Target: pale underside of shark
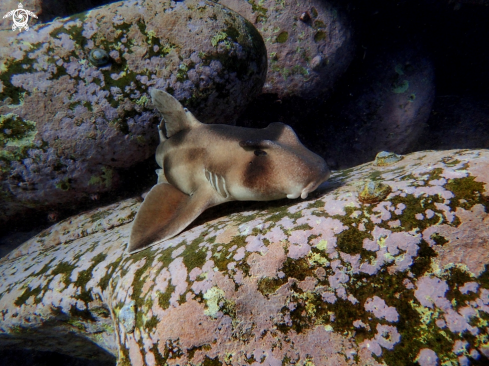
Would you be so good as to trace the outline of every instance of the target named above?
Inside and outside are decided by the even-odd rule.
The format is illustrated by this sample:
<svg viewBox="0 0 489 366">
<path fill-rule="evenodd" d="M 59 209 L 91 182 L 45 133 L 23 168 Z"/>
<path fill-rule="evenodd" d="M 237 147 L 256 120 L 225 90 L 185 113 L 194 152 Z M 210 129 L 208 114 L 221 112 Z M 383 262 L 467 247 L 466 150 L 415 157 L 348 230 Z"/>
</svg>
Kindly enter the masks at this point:
<svg viewBox="0 0 489 366">
<path fill-rule="evenodd" d="M 207 208 L 231 201 L 265 201 L 286 198 L 294 199 L 300 197 L 304 198 L 329 177 L 330 173 L 324 159 L 309 150 L 301 144 L 291 127 L 282 123 L 271 123 L 268 127 L 261 129 L 247 128 L 224 125 L 209 125 L 201 123 L 172 96 L 164 91 L 153 89 L 151 93 L 153 102 L 164 118 L 159 128 L 160 142 L 156 152 L 156 160 L 161 169 L 157 170 L 158 182 L 146 196 L 135 218 L 132 228 L 128 250 L 131 253 L 141 250 L 156 242 L 171 238 L 180 233 Z"/>
</svg>

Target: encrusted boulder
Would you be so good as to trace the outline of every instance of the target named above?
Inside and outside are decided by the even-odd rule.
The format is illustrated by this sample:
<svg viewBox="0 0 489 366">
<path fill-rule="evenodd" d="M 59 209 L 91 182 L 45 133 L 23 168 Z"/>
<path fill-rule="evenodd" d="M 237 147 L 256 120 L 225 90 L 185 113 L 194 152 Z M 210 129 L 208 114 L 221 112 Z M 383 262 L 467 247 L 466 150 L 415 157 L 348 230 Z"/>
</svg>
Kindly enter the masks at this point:
<svg viewBox="0 0 489 366">
<path fill-rule="evenodd" d="M 220 122 L 233 124 L 243 107 L 260 92 L 266 73 L 266 51 L 262 38 L 252 24 L 238 14 L 216 3 L 193 0 L 182 2 L 147 0 L 117 2 L 87 12 L 33 27 L 27 31 L 5 33 L 0 42 L 0 223 L 29 208 L 44 208 L 69 203 L 74 205 L 91 194 L 114 190 L 119 179 L 118 171 L 150 157 L 155 151 L 158 138 L 156 128 L 159 118 L 155 113 L 148 94 L 149 88 L 161 88 L 171 93 L 205 123 Z"/>
<path fill-rule="evenodd" d="M 408 365 L 417 362 L 421 365 L 487 363 L 489 359 L 488 320 L 489 312 L 489 150 L 453 150 L 449 151 L 425 151 L 391 159 L 389 154 L 382 154 L 376 161 L 333 174 L 329 182 L 309 200 L 281 201 L 256 204 L 222 217 L 206 218 L 177 237 L 158 244 L 134 255 L 124 254 L 133 218 L 139 206 L 138 200 L 132 199 L 65 220 L 33 238 L 0 261 L 0 348 L 26 347 L 55 350 L 80 356 L 117 357 L 119 365 L 242 365 L 246 363 L 268 365 L 398 365 L 400 359 Z M 375 187 L 367 203 L 358 197 L 366 186 Z"/>
<path fill-rule="evenodd" d="M 353 58 L 355 47 L 353 40 L 351 27 L 346 15 L 342 9 L 330 2 L 319 0 L 307 0 L 299 1 L 287 0 L 277 1 L 273 0 L 255 1 L 229 0 L 214 0 L 237 12 L 254 24 L 261 34 L 265 42 L 268 54 L 268 67 L 267 78 L 262 92 L 277 94 L 278 98 L 289 97 L 314 98 L 323 98 L 329 96 L 336 81 L 345 71 Z"/>
</svg>

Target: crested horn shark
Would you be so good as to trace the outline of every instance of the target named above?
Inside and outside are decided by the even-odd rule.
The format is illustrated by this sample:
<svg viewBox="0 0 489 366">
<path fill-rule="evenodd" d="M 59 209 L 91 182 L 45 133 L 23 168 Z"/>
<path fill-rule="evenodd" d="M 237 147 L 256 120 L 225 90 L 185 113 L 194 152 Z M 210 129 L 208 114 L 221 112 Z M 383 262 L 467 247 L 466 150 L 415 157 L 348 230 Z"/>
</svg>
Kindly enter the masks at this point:
<svg viewBox="0 0 489 366">
<path fill-rule="evenodd" d="M 286 198 L 295 199 L 300 196 L 303 200 L 322 183 L 329 178 L 330 172 L 323 158 L 304 147 L 290 126 L 279 122 L 269 124 L 266 128 L 260 129 L 214 124 L 205 124 L 200 122 L 171 95 L 161 90 L 151 89 L 150 93 L 154 105 L 163 117 L 159 129 L 160 143 L 156 151 L 156 161 L 161 169 L 157 170 L 158 181 L 146 196 L 134 220 L 127 249 L 128 253 L 133 253 L 141 250 L 158 241 L 169 239 L 180 233 L 206 209 L 230 201 L 265 201 Z"/>
</svg>

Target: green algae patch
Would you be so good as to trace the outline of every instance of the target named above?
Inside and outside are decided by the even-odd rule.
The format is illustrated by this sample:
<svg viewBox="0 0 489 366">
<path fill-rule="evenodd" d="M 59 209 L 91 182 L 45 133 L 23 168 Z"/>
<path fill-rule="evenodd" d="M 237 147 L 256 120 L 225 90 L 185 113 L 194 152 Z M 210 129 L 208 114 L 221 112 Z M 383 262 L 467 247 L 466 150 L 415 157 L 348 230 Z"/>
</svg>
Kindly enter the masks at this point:
<svg viewBox="0 0 489 366">
<path fill-rule="evenodd" d="M 302 282 L 306 277 L 310 276 L 314 276 L 314 271 L 310 266 L 307 260 L 303 258 L 295 260 L 289 257 L 288 257 L 282 266 L 281 270 L 285 273 L 286 277 L 283 278 L 294 278 Z"/>
<path fill-rule="evenodd" d="M 144 327 L 149 331 L 147 332 L 152 332 L 157 326 L 159 322 L 158 323 L 158 319 L 156 315 L 153 315 L 151 318 L 144 323 Z"/>
<path fill-rule="evenodd" d="M 277 289 L 279 289 L 283 284 L 287 283 L 287 280 L 284 275 L 284 278 L 272 277 L 274 278 L 266 277 L 262 277 L 258 282 L 258 291 L 260 291 L 264 296 L 268 297 L 268 295 L 275 293 Z"/>
<path fill-rule="evenodd" d="M 31 144 L 36 133 L 37 133 L 36 126 L 36 122 L 25 120 L 13 113 L 10 113 L 5 115 L 0 115 L 0 146 L 18 146 L 16 147 L 26 146 Z"/>
<path fill-rule="evenodd" d="M 292 321 L 292 325 L 288 326 L 284 324 L 278 324 L 277 329 L 286 335 L 291 330 L 293 330 L 299 334 L 318 325 L 330 323 L 330 304 L 325 303 L 318 294 L 308 291 L 304 292 L 294 283 L 291 287 L 292 292 L 291 301 L 295 303 L 295 307 L 291 312 L 287 306 L 285 306 L 280 310 L 284 315 L 290 312 L 290 318 Z"/>
<path fill-rule="evenodd" d="M 144 255 L 145 262 L 140 268 L 135 271 L 132 285 L 133 291 L 131 297 L 135 302 L 136 305 L 139 309 L 143 304 L 145 299 L 141 297 L 143 287 L 147 276 L 143 276 L 151 266 L 153 263 L 154 259 L 153 255 Z M 132 263 L 136 263 L 136 262 L 141 259 L 137 257 L 135 258 L 130 257 L 135 261 Z M 137 255 L 143 256 L 139 253 L 133 254 L 133 256 L 139 256 Z"/>
<path fill-rule="evenodd" d="M 23 88 L 14 86 L 11 81 L 12 77 L 17 74 L 32 73 L 35 59 L 30 58 L 26 52 L 21 60 L 8 60 L 6 64 L 1 65 L 0 70 L 0 80 L 3 85 L 3 89 L 0 93 L 0 100 L 10 102 L 7 104 L 15 105 L 22 104 L 26 90 Z M 39 50 L 43 44 L 41 43 L 35 43 L 37 44 L 32 44 L 29 53 Z"/>
<path fill-rule="evenodd" d="M 159 292 L 158 295 L 158 303 L 161 308 L 165 310 L 169 308 L 170 304 L 171 295 L 172 295 L 176 287 L 169 283 L 167 287 L 165 292 Z"/>
<path fill-rule="evenodd" d="M 200 246 L 205 240 L 205 235 L 206 237 L 207 231 L 191 242 L 191 244 L 185 246 L 185 250 L 182 254 L 183 260 L 188 272 L 197 267 L 200 268 L 205 264 L 207 254 L 205 249 Z"/>
<path fill-rule="evenodd" d="M 307 209 L 315 208 L 319 208 L 323 209 L 325 206 L 325 202 L 323 200 L 319 199 L 308 204 Z"/>
<path fill-rule="evenodd" d="M 435 203 L 443 203 L 444 199 L 439 196 L 417 197 L 411 194 L 408 194 L 404 197 L 398 195 L 391 198 L 388 200 L 396 207 L 400 204 L 404 204 L 405 207 L 400 215 L 395 214 L 395 212 L 391 212 L 392 220 L 399 219 L 401 223 L 400 228 L 391 228 L 392 231 L 410 231 L 414 229 L 418 229 L 421 231 L 428 227 L 443 223 L 448 223 L 448 221 L 441 210 L 436 207 Z M 422 220 L 417 220 L 416 215 L 420 213 L 424 213 L 427 209 L 431 209 L 436 214 L 431 218 L 424 217 Z"/>
<path fill-rule="evenodd" d="M 478 282 L 480 283 L 483 288 L 489 289 L 489 264 L 486 264 L 484 268 L 485 268 L 478 278 Z"/>
<path fill-rule="evenodd" d="M 122 261 L 122 256 L 115 261 L 111 263 L 107 266 L 107 270 L 106 274 L 102 277 L 98 284 L 102 291 L 105 291 L 108 285 L 110 280 L 113 276 L 115 271 L 118 267 L 121 261 Z"/>
<path fill-rule="evenodd" d="M 288 32 L 284 31 L 283 30 L 276 38 L 276 42 L 279 43 L 284 43 L 288 41 L 289 36 Z"/>
<path fill-rule="evenodd" d="M 436 257 L 437 255 L 435 251 L 429 245 L 425 240 L 421 240 L 415 261 L 411 266 L 410 270 L 415 276 L 420 277 L 426 273 L 430 269 L 432 262 L 432 258 Z"/>
<path fill-rule="evenodd" d="M 108 189 L 112 187 L 113 173 L 113 169 L 109 167 L 105 166 L 102 167 L 102 172 L 98 175 L 91 176 L 90 181 L 89 179 L 88 185 L 96 185 L 103 186 Z"/>
<path fill-rule="evenodd" d="M 348 254 L 356 254 L 361 253 L 364 260 L 371 257 L 375 257 L 375 253 L 368 251 L 363 248 L 363 243 L 364 239 L 372 239 L 371 231 L 375 227 L 369 218 L 372 209 L 369 207 L 358 216 L 354 217 L 353 213 L 357 209 L 353 207 L 345 207 L 345 216 L 336 215 L 332 217 L 339 220 L 348 228 L 336 236 L 337 240 L 336 244 L 338 249 L 339 250 Z M 364 223 L 366 230 L 362 231 L 357 228 L 360 223 Z"/>
<path fill-rule="evenodd" d="M 86 289 L 87 282 L 93 277 L 92 275 L 93 269 L 100 263 L 106 259 L 107 255 L 103 253 L 99 253 L 99 254 L 92 258 L 90 267 L 85 270 L 80 271 L 76 280 L 74 283 L 75 286 L 82 288 L 80 295 L 75 296 L 86 303 L 93 301 L 93 296 L 92 298 L 91 292 Z"/>
<path fill-rule="evenodd" d="M 221 31 L 222 32 L 219 32 L 211 38 L 211 42 L 212 46 L 217 47 L 218 44 L 223 41 L 226 41 L 228 36 L 225 32 Z"/>
<path fill-rule="evenodd" d="M 227 244 L 222 250 L 213 254 L 211 259 L 213 260 L 214 264 L 220 271 L 225 272 L 228 270 L 228 264 L 235 261 L 233 257 L 234 253 L 233 252 L 229 252 L 229 248 L 235 245 L 241 247 L 246 245 L 245 237 L 241 236 L 237 236 L 232 239 L 231 243 Z"/>
<path fill-rule="evenodd" d="M 87 321 L 93 322 L 96 320 L 88 309 L 88 308 L 82 310 L 77 308 L 75 305 L 71 305 L 69 312 L 72 317 L 81 319 Z"/>
<path fill-rule="evenodd" d="M 396 94 L 400 94 L 404 93 L 408 90 L 410 85 L 408 80 L 404 80 L 396 83 L 395 82 L 392 88 L 392 92 Z"/>
<path fill-rule="evenodd" d="M 465 271 L 461 268 L 457 267 L 451 267 L 443 277 L 446 281 L 449 286 L 449 289 L 446 294 L 446 298 L 450 301 L 456 310 L 467 305 L 467 302 L 475 300 L 478 296 L 476 292 L 470 292 L 467 294 L 462 294 L 459 289 L 461 287 L 466 283 L 476 281 L 476 278 L 472 274 Z"/>
<path fill-rule="evenodd" d="M 270 216 L 268 216 L 263 220 L 266 222 L 273 222 L 275 223 L 281 220 L 282 218 L 287 217 L 295 221 L 296 220 L 302 217 L 302 216 L 301 212 L 290 213 L 288 210 L 290 205 L 291 207 L 294 204 L 289 204 L 289 205 L 273 207 L 267 210 L 266 214 L 270 214 Z"/>
<path fill-rule="evenodd" d="M 65 287 L 68 287 L 72 282 L 70 278 L 71 276 L 72 271 L 76 268 L 76 264 L 71 264 L 67 262 L 62 261 L 55 267 L 51 273 L 52 277 L 54 277 L 59 274 L 62 274 L 62 281 L 65 285 Z"/>
<path fill-rule="evenodd" d="M 32 290 L 29 285 L 27 287 L 23 294 L 17 298 L 13 303 L 17 306 L 21 306 L 26 303 L 26 302 L 30 297 L 34 297 L 34 303 L 36 304 L 40 303 L 42 299 L 42 298 L 38 296 L 41 294 L 42 290 L 43 289 L 39 286 L 33 289 Z"/>
<path fill-rule="evenodd" d="M 264 1 L 260 1 L 259 0 L 258 5 L 255 0 L 249 0 L 248 2 L 250 3 L 252 7 L 252 11 L 255 12 L 259 13 L 265 17 L 268 10 L 268 9 L 261 6 L 263 2 Z"/>
<path fill-rule="evenodd" d="M 449 242 L 448 241 L 444 236 L 443 236 L 437 233 L 435 233 L 431 235 L 430 238 L 431 239 L 438 245 L 443 245 Z"/>
<path fill-rule="evenodd" d="M 37 272 L 29 276 L 31 277 L 39 277 L 48 272 L 51 268 L 51 263 L 57 259 L 54 258 L 49 261 L 49 262 L 44 265 L 42 269 Z"/>
<path fill-rule="evenodd" d="M 226 299 L 224 291 L 215 286 L 205 292 L 203 298 L 206 304 L 206 309 L 204 310 L 204 314 L 210 317 L 214 318 L 218 318 L 218 312 L 229 315 L 234 319 L 236 315 L 236 304 L 232 301 Z"/>
<path fill-rule="evenodd" d="M 89 220 L 92 222 L 90 223 L 94 223 L 105 218 L 106 217 L 110 216 L 111 212 L 108 210 L 106 211 L 100 211 L 90 216 Z"/>
<path fill-rule="evenodd" d="M 10 113 L 5 115 L 0 115 L 0 161 L 4 161 L 6 163 L 4 167 L 0 167 L 0 172 L 5 172 L 9 171 L 10 163 L 12 161 L 19 161 L 26 157 L 28 149 L 32 147 L 37 133 L 36 124 L 34 121 L 25 120 L 13 113 Z"/>
<path fill-rule="evenodd" d="M 476 204 L 483 204 L 486 212 L 489 212 L 489 202 L 488 197 L 484 195 L 485 192 L 484 183 L 475 181 L 475 177 L 471 176 L 467 177 L 450 179 L 445 185 L 444 188 L 454 193 L 455 197 L 451 200 L 449 205 L 454 212 L 458 206 L 468 210 Z"/>
<path fill-rule="evenodd" d="M 205 357 L 203 364 L 202 362 L 202 366 L 221 366 L 223 365 L 222 362 L 220 362 L 217 356 L 215 358 L 211 358 L 207 356 Z"/>
<path fill-rule="evenodd" d="M 323 31 L 318 31 L 314 36 L 314 41 L 317 43 L 322 41 L 326 39 L 326 33 Z"/>
</svg>

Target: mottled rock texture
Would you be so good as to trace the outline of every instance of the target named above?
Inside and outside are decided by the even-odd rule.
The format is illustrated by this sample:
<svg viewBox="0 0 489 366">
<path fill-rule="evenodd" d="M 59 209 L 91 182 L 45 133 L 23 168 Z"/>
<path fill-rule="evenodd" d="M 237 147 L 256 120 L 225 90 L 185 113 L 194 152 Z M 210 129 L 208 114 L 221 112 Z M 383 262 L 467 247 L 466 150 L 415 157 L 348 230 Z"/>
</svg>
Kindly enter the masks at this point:
<svg viewBox="0 0 489 366">
<path fill-rule="evenodd" d="M 303 1 L 285 0 L 278 1 L 274 0 L 255 1 L 231 0 L 217 0 L 215 1 L 230 8 L 237 12 L 254 24 L 261 34 L 265 42 L 268 54 L 268 69 L 266 82 L 263 89 L 263 93 L 274 93 L 280 98 L 284 97 L 321 98 L 329 96 L 335 83 L 348 67 L 353 57 L 355 47 L 352 37 L 350 24 L 344 12 L 338 7 L 326 1 L 316 0 L 307 0 Z"/>
<path fill-rule="evenodd" d="M 148 89 L 152 87 L 164 89 L 171 93 L 204 122 L 234 123 L 241 109 L 261 90 L 266 74 L 266 51 L 262 38 L 252 24 L 236 13 L 213 2 L 191 1 L 179 2 L 143 0 L 113 3 L 94 10 L 34 27 L 28 31 L 8 33 L 8 37 L 0 38 L 0 223 L 29 208 L 44 208 L 69 203 L 74 205 L 91 194 L 112 191 L 116 188 L 119 178 L 118 170 L 142 161 L 154 154 L 158 137 L 155 125 L 160 121 L 149 101 Z M 96 67 L 89 60 L 90 52 L 96 48 L 104 49 L 111 58 L 106 66 Z"/>
<path fill-rule="evenodd" d="M 133 218 L 140 204 L 133 199 L 77 216 L 55 225 L 27 242 L 0 261 L 0 344 L 2 348 L 26 346 L 39 349 L 60 351 L 83 357 L 118 357 L 118 365 L 242 365 L 248 363 L 258 365 L 405 365 L 417 361 L 422 365 L 434 364 L 434 360 L 450 364 L 488 361 L 489 264 L 489 150 L 451 150 L 414 153 L 391 165 L 377 166 L 371 163 L 333 174 L 328 186 L 307 201 L 284 201 L 254 204 L 256 208 L 201 222 L 177 237 L 130 256 L 124 254 Z M 357 192 L 369 179 L 391 186 L 392 192 L 380 202 L 361 204 Z"/>
</svg>

